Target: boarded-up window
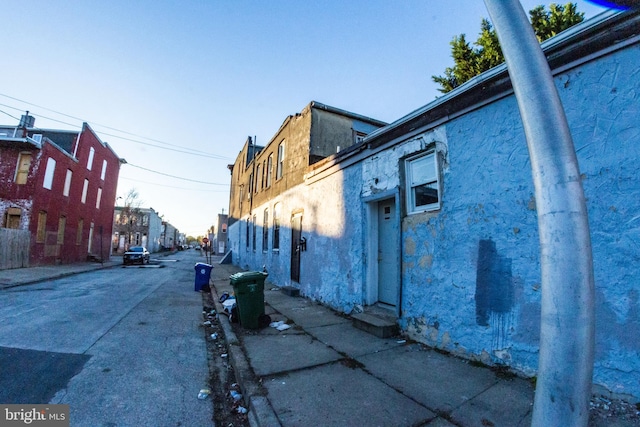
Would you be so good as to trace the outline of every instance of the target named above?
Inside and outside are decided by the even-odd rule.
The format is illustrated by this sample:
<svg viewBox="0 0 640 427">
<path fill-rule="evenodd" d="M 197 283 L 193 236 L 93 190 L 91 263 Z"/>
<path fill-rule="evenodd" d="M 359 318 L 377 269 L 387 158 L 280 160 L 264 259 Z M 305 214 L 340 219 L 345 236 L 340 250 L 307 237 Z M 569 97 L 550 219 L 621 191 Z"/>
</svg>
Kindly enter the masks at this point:
<svg viewBox="0 0 640 427">
<path fill-rule="evenodd" d="M 6 228 L 19 229 L 21 220 L 21 208 L 8 208 L 6 216 Z"/>
<path fill-rule="evenodd" d="M 62 245 L 64 242 L 64 238 L 66 223 L 66 217 L 64 216 L 60 216 L 59 219 L 57 237 L 57 244 Z"/>
<path fill-rule="evenodd" d="M 31 153 L 20 153 L 19 155 L 18 164 L 16 172 L 15 183 L 18 184 L 26 184 L 29 171 L 32 159 Z"/>
<path fill-rule="evenodd" d="M 83 220 L 81 217 L 78 222 L 77 232 L 76 241 L 76 245 L 80 245 L 82 243 L 83 225 Z"/>
<path fill-rule="evenodd" d="M 38 222 L 37 227 L 36 242 L 41 243 L 45 242 L 45 232 L 46 228 L 47 214 L 45 211 L 41 211 L 38 215 Z"/>
<path fill-rule="evenodd" d="M 97 194 L 96 205 L 96 209 L 100 209 L 101 200 L 102 192 L 102 188 L 98 188 Z"/>
</svg>

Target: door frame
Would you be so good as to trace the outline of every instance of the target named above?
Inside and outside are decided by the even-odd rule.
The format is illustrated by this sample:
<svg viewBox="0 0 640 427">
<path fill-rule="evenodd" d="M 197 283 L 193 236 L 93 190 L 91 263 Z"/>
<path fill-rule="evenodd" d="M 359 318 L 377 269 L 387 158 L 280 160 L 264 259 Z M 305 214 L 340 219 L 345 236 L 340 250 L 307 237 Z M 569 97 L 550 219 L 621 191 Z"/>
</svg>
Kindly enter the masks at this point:
<svg viewBox="0 0 640 427">
<path fill-rule="evenodd" d="M 366 264 L 365 284 L 364 289 L 364 301 L 366 305 L 372 305 L 378 302 L 378 255 L 379 239 L 378 206 L 379 202 L 389 199 L 393 199 L 395 204 L 395 220 L 398 225 L 397 247 L 399 264 L 397 270 L 398 291 L 395 308 L 396 316 L 400 316 L 402 301 L 402 282 L 401 278 L 402 264 L 402 250 L 401 201 L 399 189 L 394 189 L 363 198 L 365 218 L 365 222 L 364 237 L 363 241 Z"/>
</svg>

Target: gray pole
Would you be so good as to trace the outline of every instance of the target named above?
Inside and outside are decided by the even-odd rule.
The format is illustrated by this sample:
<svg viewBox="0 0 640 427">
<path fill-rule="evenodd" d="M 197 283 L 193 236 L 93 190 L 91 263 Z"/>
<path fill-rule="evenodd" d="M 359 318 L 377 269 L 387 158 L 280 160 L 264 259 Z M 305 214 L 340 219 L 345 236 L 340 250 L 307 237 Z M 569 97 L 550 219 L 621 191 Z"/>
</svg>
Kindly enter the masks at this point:
<svg viewBox="0 0 640 427">
<path fill-rule="evenodd" d="M 541 255 L 541 323 L 538 374 L 532 421 L 532 426 L 587 426 L 592 383 L 594 352 L 594 286 L 591 245 L 586 206 L 576 154 L 562 105 L 547 62 L 525 13 L 518 0 L 484 0 L 500 41 L 519 107 L 529 150 L 535 191 Z"/>
</svg>

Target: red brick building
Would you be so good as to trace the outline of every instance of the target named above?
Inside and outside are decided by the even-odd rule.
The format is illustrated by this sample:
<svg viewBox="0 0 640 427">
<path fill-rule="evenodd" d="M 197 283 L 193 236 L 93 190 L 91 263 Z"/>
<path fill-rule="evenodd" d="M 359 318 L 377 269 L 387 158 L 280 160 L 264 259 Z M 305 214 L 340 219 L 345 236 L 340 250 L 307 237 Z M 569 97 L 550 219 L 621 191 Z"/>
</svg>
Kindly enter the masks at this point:
<svg viewBox="0 0 640 427">
<path fill-rule="evenodd" d="M 29 230 L 28 260 L 30 265 L 38 265 L 79 262 L 89 259 L 109 259 L 113 216 L 120 165 L 125 161 L 119 158 L 109 145 L 101 141 L 88 124 L 84 123 L 80 132 L 34 128 L 34 118 L 26 113 L 17 127 L 0 126 L 0 226 L 4 228 Z"/>
</svg>

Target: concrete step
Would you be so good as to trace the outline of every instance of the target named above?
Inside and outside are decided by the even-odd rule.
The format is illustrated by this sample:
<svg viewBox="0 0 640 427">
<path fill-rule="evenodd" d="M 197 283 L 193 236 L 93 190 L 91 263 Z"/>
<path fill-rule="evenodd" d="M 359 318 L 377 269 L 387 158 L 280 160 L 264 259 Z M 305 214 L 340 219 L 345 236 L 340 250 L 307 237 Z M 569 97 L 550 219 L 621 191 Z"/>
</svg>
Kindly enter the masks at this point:
<svg viewBox="0 0 640 427">
<path fill-rule="evenodd" d="M 351 315 L 355 327 L 365 331 L 380 338 L 387 338 L 397 336 L 399 332 L 399 328 L 395 319 L 389 316 L 384 316 L 384 317 L 364 312 L 365 313 L 358 313 Z"/>
<path fill-rule="evenodd" d="M 292 286 L 285 286 L 281 288 L 282 293 L 289 296 L 296 297 L 300 296 L 300 290 Z"/>
</svg>

